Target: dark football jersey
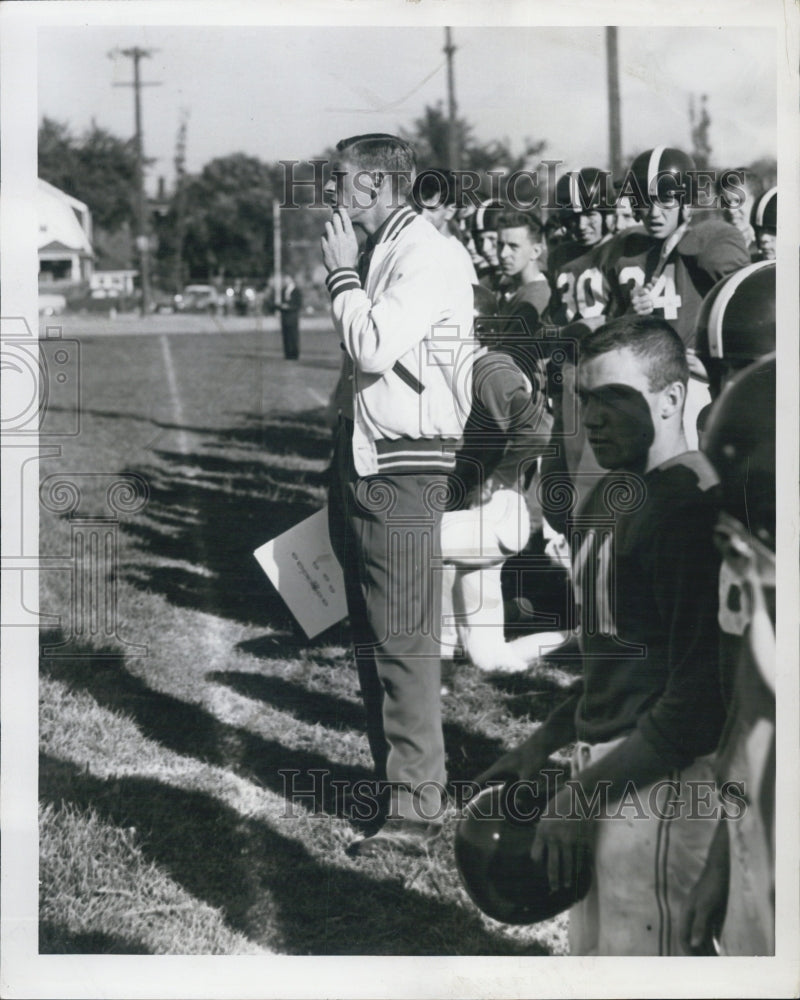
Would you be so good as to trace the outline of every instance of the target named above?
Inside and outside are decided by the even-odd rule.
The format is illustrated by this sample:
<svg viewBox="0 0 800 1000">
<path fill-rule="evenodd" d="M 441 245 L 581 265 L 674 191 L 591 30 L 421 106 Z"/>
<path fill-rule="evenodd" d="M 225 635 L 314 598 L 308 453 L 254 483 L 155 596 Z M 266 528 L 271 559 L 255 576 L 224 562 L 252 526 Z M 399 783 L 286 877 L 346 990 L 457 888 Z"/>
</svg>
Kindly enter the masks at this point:
<svg viewBox="0 0 800 1000">
<path fill-rule="evenodd" d="M 620 470 L 606 474 L 570 521 L 569 530 L 583 660 L 583 691 L 576 715 L 577 737 L 591 743 L 613 740 L 636 727 L 671 766 L 682 767 L 695 756 L 711 752 L 717 744 L 725 715 L 718 671 L 718 591 L 719 557 L 712 540 L 717 513 L 713 487 L 717 479 L 706 458 L 698 452 L 685 452 L 640 477 Z"/>
<path fill-rule="evenodd" d="M 677 331 L 688 348 L 694 348 L 694 327 L 703 298 L 718 280 L 751 262 L 742 234 L 732 225 L 717 219 L 696 222 L 693 217 L 689 227 L 670 254 L 651 291 L 655 314 L 668 320 Z M 659 264 L 662 242 L 638 228 L 623 231 L 611 246 L 612 252 L 606 258 L 604 270 L 610 285 L 612 302 L 607 315 L 616 316 L 633 311 L 631 297 L 633 290 L 650 282 Z"/>
<path fill-rule="evenodd" d="M 547 315 L 547 322 L 560 326 L 581 319 L 589 319 L 607 315 L 611 294 L 611 287 L 605 271 L 606 263 L 616 238 L 610 237 L 576 257 L 564 260 L 551 269 L 551 280 L 553 294 Z"/>
</svg>

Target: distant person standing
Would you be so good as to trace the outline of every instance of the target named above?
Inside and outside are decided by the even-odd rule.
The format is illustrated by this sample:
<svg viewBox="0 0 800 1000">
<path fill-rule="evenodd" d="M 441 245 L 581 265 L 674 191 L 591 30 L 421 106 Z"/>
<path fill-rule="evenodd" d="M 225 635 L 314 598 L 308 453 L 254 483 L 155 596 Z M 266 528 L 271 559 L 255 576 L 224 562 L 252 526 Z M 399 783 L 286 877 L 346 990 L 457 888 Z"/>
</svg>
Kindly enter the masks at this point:
<svg viewBox="0 0 800 1000">
<path fill-rule="evenodd" d="M 288 360 L 295 360 L 299 358 L 300 347 L 299 328 L 299 317 L 302 304 L 302 293 L 291 276 L 287 276 L 283 280 L 277 303 L 277 307 L 280 312 L 284 357 Z"/>
</svg>

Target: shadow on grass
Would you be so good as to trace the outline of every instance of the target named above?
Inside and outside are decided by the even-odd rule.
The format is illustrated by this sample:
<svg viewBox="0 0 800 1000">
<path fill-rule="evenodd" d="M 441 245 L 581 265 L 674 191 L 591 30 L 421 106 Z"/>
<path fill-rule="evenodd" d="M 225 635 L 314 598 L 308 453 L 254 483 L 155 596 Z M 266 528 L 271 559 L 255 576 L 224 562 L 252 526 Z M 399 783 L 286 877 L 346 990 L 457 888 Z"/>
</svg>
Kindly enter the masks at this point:
<svg viewBox="0 0 800 1000">
<path fill-rule="evenodd" d="M 579 662 L 566 669 L 575 678 L 571 684 L 566 684 L 536 669 L 523 674 L 507 675 L 493 675 L 490 683 L 502 693 L 503 703 L 509 714 L 519 718 L 529 718 L 532 722 L 543 721 L 550 712 L 576 692 L 582 690 L 581 667 Z"/>
<path fill-rule="evenodd" d="M 142 852 L 192 895 L 221 910 L 228 925 L 255 942 L 287 954 L 362 954 L 385 955 L 442 954 L 507 955 L 546 954 L 546 948 L 509 941 L 488 931 L 477 914 L 445 900 L 421 896 L 393 879 L 375 879 L 353 868 L 325 864 L 311 855 L 298 841 L 269 826 L 244 817 L 204 793 L 173 788 L 149 778 L 125 777 L 104 781 L 80 771 L 71 764 L 44 756 L 40 761 L 40 795 L 57 806 L 64 800 L 83 808 L 91 807 L 117 826 L 135 826 Z"/>
<path fill-rule="evenodd" d="M 293 788 L 313 787 L 311 772 L 322 772 L 342 781 L 353 783 L 372 778 L 371 773 L 364 768 L 337 763 L 312 750 L 290 749 L 277 740 L 268 740 L 247 730 L 221 721 L 201 707 L 152 689 L 128 670 L 119 654 L 110 651 L 106 657 L 76 645 L 64 647 L 66 655 L 40 658 L 41 674 L 66 684 L 70 689 L 86 691 L 102 707 L 124 714 L 133 720 L 145 736 L 176 753 L 227 769 L 280 795 L 285 795 Z M 313 783 L 320 793 L 312 799 L 293 797 L 306 808 L 333 813 L 337 810 L 336 794 L 330 790 L 328 782 Z M 63 638 L 59 632 L 44 632 L 41 637 L 42 646 L 59 643 Z M 286 771 L 300 771 L 300 777 L 287 787 Z"/>
<path fill-rule="evenodd" d="M 310 690 L 303 685 L 276 676 L 232 671 L 217 671 L 207 675 L 208 680 L 225 685 L 244 696 L 265 702 L 282 711 L 287 712 L 299 720 L 313 725 L 318 723 L 330 729 L 365 731 L 366 719 L 362 706 L 325 692 Z M 448 774 L 451 781 L 471 780 L 475 775 L 487 767 L 503 753 L 503 743 L 451 721 L 443 723 Z"/>
<path fill-rule="evenodd" d="M 39 954 L 84 954 L 88 955 L 109 954 L 154 954 L 151 950 L 144 945 L 117 935 L 98 931 L 86 932 L 73 932 L 62 926 L 49 921 L 44 921 L 39 923 Z"/>
<path fill-rule="evenodd" d="M 124 525 L 124 535 L 134 546 L 126 565 L 126 577 L 134 586 L 163 595 L 173 605 L 211 613 L 243 623 L 276 627 L 291 632 L 295 629 L 293 617 L 253 556 L 254 549 L 318 511 L 325 501 L 326 473 L 321 469 L 293 469 L 251 457 L 255 450 L 325 462 L 330 454 L 330 434 L 318 412 L 308 411 L 265 418 L 244 415 L 240 427 L 205 432 L 190 454 L 171 451 L 158 451 L 159 466 L 136 470 L 148 478 L 150 499 L 140 518 Z M 244 447 L 254 449 L 245 456 L 234 454 Z M 185 565 L 164 565 L 167 560 Z"/>
</svg>

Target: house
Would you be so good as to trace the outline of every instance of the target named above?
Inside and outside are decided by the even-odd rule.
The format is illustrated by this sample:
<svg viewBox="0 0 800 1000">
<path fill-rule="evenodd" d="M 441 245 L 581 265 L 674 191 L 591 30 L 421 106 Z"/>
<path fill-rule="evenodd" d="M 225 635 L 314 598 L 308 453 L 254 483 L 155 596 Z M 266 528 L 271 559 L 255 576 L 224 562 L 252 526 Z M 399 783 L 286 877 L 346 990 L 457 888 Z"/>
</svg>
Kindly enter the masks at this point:
<svg viewBox="0 0 800 1000">
<path fill-rule="evenodd" d="M 111 298 L 131 296 L 134 294 L 134 280 L 139 271 L 131 269 L 119 269 L 117 270 L 95 270 L 90 276 L 90 287 L 93 298 Z"/>
<path fill-rule="evenodd" d="M 92 224 L 90 210 L 86 204 L 68 195 L 44 180 L 39 179 L 37 193 L 39 278 L 40 285 L 51 285 L 75 283 L 89 280 L 93 271 Z"/>
</svg>

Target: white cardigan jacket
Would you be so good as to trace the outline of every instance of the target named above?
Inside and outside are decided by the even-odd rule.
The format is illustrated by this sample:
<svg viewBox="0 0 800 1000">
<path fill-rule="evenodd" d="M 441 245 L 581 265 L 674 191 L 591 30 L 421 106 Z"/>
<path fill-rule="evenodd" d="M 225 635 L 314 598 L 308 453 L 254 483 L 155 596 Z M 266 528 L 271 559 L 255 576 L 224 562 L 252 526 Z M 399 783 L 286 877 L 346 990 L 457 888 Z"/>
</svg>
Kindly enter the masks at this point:
<svg viewBox="0 0 800 1000">
<path fill-rule="evenodd" d="M 355 468 L 360 476 L 453 469 L 456 449 L 470 410 L 472 394 L 472 361 L 477 345 L 473 338 L 473 290 L 448 242 L 435 228 L 408 208 L 400 208 L 388 221 L 373 251 L 364 288 L 354 268 L 339 268 L 328 274 L 327 285 L 331 295 L 334 324 L 351 364 L 344 365 L 352 380 L 354 429 L 353 448 Z"/>
</svg>

